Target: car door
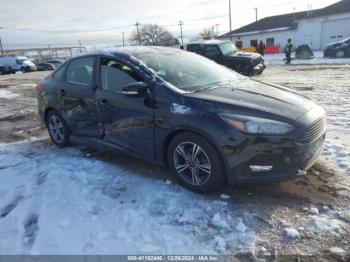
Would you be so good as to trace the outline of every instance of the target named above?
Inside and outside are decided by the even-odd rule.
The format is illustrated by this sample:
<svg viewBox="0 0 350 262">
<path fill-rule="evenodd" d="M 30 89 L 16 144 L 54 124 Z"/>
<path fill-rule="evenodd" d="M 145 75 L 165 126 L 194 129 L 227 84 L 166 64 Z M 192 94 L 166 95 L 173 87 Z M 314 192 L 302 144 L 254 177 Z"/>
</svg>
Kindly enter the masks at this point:
<svg viewBox="0 0 350 262">
<path fill-rule="evenodd" d="M 148 93 L 144 96 L 129 96 L 121 93 L 121 89 L 130 83 L 143 81 L 143 78 L 132 68 L 113 58 L 101 57 L 99 60 L 99 86 L 96 90 L 95 98 L 98 104 L 100 111 L 100 121 L 103 125 L 104 129 L 104 140 L 134 153 L 148 157 L 154 157 L 154 134 L 153 130 L 154 110 L 150 105 L 149 101 L 153 99 L 151 93 Z"/>
<path fill-rule="evenodd" d="M 60 111 L 62 116 L 65 120 L 73 135 L 95 137 L 100 136 L 100 132 L 97 113 L 97 106 L 94 100 L 95 86 L 94 68 L 95 60 L 94 56 L 78 57 L 70 61 L 65 72 L 65 80 L 57 83 L 56 89 L 59 94 L 60 99 Z"/>
</svg>

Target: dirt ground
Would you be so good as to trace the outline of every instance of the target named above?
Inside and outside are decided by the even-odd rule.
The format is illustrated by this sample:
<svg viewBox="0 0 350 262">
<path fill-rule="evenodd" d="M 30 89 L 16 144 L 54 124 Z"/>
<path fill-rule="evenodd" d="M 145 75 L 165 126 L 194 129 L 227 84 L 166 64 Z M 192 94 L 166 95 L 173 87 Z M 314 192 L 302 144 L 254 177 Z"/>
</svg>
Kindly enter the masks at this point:
<svg viewBox="0 0 350 262">
<path fill-rule="evenodd" d="M 248 221 L 246 225 L 254 229 L 258 235 L 255 245 L 255 250 L 248 254 L 237 254 L 245 258 L 269 256 L 283 256 L 320 259 L 338 259 L 343 260 L 350 259 L 350 172 L 349 167 L 350 158 L 349 151 L 344 151 L 341 159 L 338 153 L 350 144 L 350 121 L 349 117 L 350 107 L 350 65 L 293 65 L 291 66 L 271 66 L 261 75 L 256 77 L 257 79 L 283 85 L 296 90 L 309 97 L 324 106 L 328 113 L 329 132 L 327 136 L 331 139 L 326 143 L 325 150 L 319 162 L 309 170 L 307 175 L 293 180 L 280 183 L 261 185 L 248 185 L 236 187 L 227 187 L 223 192 L 230 196 L 228 208 L 234 208 L 241 205 L 247 207 L 251 205 L 257 215 L 253 223 Z M 0 76 L 0 144 L 6 144 L 28 139 L 47 138 L 47 131 L 41 127 L 37 114 L 35 86 L 48 72 L 34 72 L 25 74 Z M 120 157 L 116 160 L 111 154 L 98 152 L 90 149 L 81 149 L 99 159 L 111 162 L 126 169 L 137 170 L 157 177 L 168 178 L 170 173 L 162 168 L 127 157 Z M 282 232 L 289 227 L 296 229 L 300 235 L 296 238 L 289 238 Z M 340 247 L 345 253 L 340 254 L 329 250 L 334 247 Z M 334 145 L 333 141 L 339 141 L 339 145 Z"/>
</svg>

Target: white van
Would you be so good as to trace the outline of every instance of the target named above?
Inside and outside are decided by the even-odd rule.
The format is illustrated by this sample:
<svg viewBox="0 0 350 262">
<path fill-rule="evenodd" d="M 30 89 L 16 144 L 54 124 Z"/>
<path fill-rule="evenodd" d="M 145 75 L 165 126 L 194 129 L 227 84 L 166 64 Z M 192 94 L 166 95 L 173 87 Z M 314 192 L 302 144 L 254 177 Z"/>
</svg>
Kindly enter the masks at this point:
<svg viewBox="0 0 350 262">
<path fill-rule="evenodd" d="M 6 57 L 0 57 L 0 64 L 10 67 L 12 72 L 14 73 L 18 71 L 22 71 L 23 72 L 28 71 L 25 69 L 29 67 L 25 65 L 17 58 L 19 57 L 12 56 L 8 56 Z"/>
<path fill-rule="evenodd" d="M 26 57 L 24 56 L 20 56 L 16 58 L 23 64 L 28 67 L 29 67 L 29 70 L 32 71 L 36 71 L 37 69 L 36 65 Z"/>
</svg>

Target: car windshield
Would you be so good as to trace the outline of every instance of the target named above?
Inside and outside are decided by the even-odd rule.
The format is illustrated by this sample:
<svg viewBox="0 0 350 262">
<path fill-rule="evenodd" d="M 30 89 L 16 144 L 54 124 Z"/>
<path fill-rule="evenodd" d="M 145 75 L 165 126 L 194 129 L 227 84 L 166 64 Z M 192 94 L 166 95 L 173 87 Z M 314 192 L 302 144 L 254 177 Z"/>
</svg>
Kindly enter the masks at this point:
<svg viewBox="0 0 350 262">
<path fill-rule="evenodd" d="M 228 42 L 226 43 L 220 44 L 219 47 L 223 55 L 229 55 L 233 53 L 237 52 L 237 48 L 236 47 L 233 43 Z"/>
<path fill-rule="evenodd" d="M 157 75 L 177 88 L 187 91 L 195 91 L 224 82 L 231 81 L 235 81 L 239 78 L 238 74 L 208 59 L 196 54 L 189 52 L 177 50 L 165 50 L 163 49 L 158 52 L 151 51 L 147 52 L 137 52 L 132 55 L 135 57 L 147 65 L 147 66 L 155 71 Z"/>
</svg>

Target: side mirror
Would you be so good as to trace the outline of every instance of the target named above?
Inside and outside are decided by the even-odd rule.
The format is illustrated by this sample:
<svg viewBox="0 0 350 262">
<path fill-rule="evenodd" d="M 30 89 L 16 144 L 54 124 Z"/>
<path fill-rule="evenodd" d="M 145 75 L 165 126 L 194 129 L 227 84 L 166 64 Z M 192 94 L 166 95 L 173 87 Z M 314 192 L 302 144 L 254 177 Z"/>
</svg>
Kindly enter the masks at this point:
<svg viewBox="0 0 350 262">
<path fill-rule="evenodd" d="M 122 88 L 121 92 L 123 95 L 130 96 L 143 96 L 147 94 L 147 85 L 143 82 L 135 82 L 131 83 Z"/>
</svg>

